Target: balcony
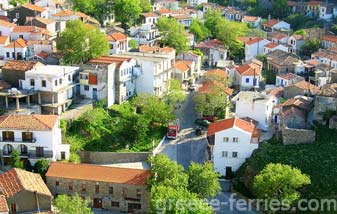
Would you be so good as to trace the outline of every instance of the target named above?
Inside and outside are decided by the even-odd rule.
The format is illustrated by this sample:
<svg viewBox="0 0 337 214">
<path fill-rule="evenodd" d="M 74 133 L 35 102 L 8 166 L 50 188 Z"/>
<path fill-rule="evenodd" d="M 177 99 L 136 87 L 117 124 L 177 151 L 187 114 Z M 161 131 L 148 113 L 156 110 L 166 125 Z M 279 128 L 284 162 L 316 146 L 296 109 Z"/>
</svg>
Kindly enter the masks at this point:
<svg viewBox="0 0 337 214">
<path fill-rule="evenodd" d="M 5 142 L 20 143 L 34 143 L 36 142 L 36 138 L 29 139 L 17 138 L 0 138 L 0 142 Z"/>
<path fill-rule="evenodd" d="M 46 154 L 38 155 L 34 153 L 24 152 L 20 152 L 19 155 L 21 158 L 25 158 L 36 159 L 44 158 L 48 159 L 49 158 L 53 158 L 53 156 L 48 154 Z M 3 157 L 10 157 L 12 152 L 11 150 L 11 152 L 7 151 L 3 151 Z"/>
</svg>

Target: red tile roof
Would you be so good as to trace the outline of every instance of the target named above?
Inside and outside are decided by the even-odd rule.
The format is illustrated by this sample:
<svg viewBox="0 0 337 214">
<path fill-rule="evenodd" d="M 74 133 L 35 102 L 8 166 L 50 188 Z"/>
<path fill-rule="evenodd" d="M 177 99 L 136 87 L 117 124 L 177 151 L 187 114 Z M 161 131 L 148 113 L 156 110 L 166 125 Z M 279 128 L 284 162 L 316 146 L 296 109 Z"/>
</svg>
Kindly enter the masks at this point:
<svg viewBox="0 0 337 214">
<path fill-rule="evenodd" d="M 250 133 L 253 134 L 256 127 L 254 124 L 255 123 L 248 122 L 239 118 L 235 117 L 235 118 L 220 120 L 210 124 L 208 128 L 207 136 L 209 136 L 213 135 L 217 132 L 221 131 L 235 127 L 242 129 L 242 130 Z"/>
<path fill-rule="evenodd" d="M 275 19 L 272 19 L 263 24 L 264 27 L 266 27 L 270 28 L 277 24 L 278 22 L 279 24 L 279 20 Z"/>
<path fill-rule="evenodd" d="M 244 64 L 240 66 L 236 67 L 236 71 L 242 76 L 259 76 L 261 72 L 262 66 L 263 65 L 259 65 L 253 62 L 249 64 Z"/>
<path fill-rule="evenodd" d="M 23 48 L 27 47 L 27 42 L 24 40 L 20 38 L 10 43 L 3 48 L 15 48 L 13 47 L 18 48 Z"/>
<path fill-rule="evenodd" d="M 165 9 L 160 9 L 155 12 L 158 12 L 160 14 L 167 14 L 171 13 L 170 10 L 163 8 Z"/>
<path fill-rule="evenodd" d="M 244 16 L 242 19 L 242 21 L 247 22 L 253 22 L 258 21 L 259 17 L 255 16 Z"/>
<path fill-rule="evenodd" d="M 41 13 L 47 10 L 45 9 L 47 8 L 40 7 L 40 6 L 28 3 L 25 4 L 21 6 L 23 7 L 34 11 L 36 11 Z"/>
<path fill-rule="evenodd" d="M 52 15 L 53 16 L 55 16 L 62 17 L 75 15 L 75 12 L 70 10 L 61 10 L 61 11 Z"/>
<path fill-rule="evenodd" d="M 159 17 L 159 15 L 153 12 L 149 12 L 147 13 L 143 13 L 141 14 L 145 17 Z"/>
<path fill-rule="evenodd" d="M 205 94 L 213 94 L 218 93 L 218 91 L 224 87 L 223 84 L 217 81 L 207 80 L 203 82 L 202 86 L 198 89 L 198 93 Z M 230 88 L 224 88 L 224 93 L 230 96 L 231 95 L 232 95 L 234 90 Z"/>
<path fill-rule="evenodd" d="M 6 197 L 10 197 L 22 191 L 27 190 L 25 191 L 35 192 L 52 197 L 52 195 L 44 182 L 39 174 L 32 173 L 21 169 L 14 168 L 0 175 L 0 187 L 2 192 L 5 196 Z"/>
<path fill-rule="evenodd" d="M 55 21 L 53 20 L 40 17 L 35 17 L 34 19 L 42 23 L 47 25 L 50 24 L 55 23 Z"/>
<path fill-rule="evenodd" d="M 127 38 L 128 37 L 124 34 L 119 32 L 115 32 L 113 33 L 112 33 L 108 35 L 107 36 L 108 41 L 114 41 L 112 42 L 119 41 L 125 41 Z"/>
<path fill-rule="evenodd" d="M 50 35 L 50 32 L 47 30 L 46 29 L 34 26 L 16 26 L 13 28 L 13 32 L 16 33 L 28 33 L 45 34 Z"/>
<path fill-rule="evenodd" d="M 219 69 L 213 69 L 208 71 L 207 71 L 205 75 L 206 76 L 210 77 L 211 76 L 215 76 L 220 77 L 225 79 L 227 78 L 227 74 L 226 71 Z"/>
<path fill-rule="evenodd" d="M 330 42 L 337 43 L 337 36 L 328 35 L 324 35 L 326 36 L 323 36 L 321 40 L 329 41 Z"/>
<path fill-rule="evenodd" d="M 142 45 L 140 46 L 139 47 L 139 52 L 152 53 L 170 53 L 174 51 L 175 50 L 171 47 L 166 46 L 166 47 L 161 48 L 158 46 L 154 46 Z"/>
<path fill-rule="evenodd" d="M 89 63 L 94 64 L 111 64 L 115 63 L 117 68 L 119 68 L 123 62 L 127 61 L 128 63 L 132 58 L 121 57 L 115 56 L 102 56 L 97 58 L 91 59 L 90 58 Z"/>
<path fill-rule="evenodd" d="M 278 46 L 280 44 L 272 43 L 273 42 L 266 44 L 264 47 L 273 49 L 274 48 Z"/>
<path fill-rule="evenodd" d="M 243 42 L 247 45 L 251 45 L 263 40 L 265 38 L 259 37 L 238 37 L 237 39 L 242 42 Z"/>
<path fill-rule="evenodd" d="M 290 86 L 294 86 L 301 89 L 306 90 L 311 90 L 309 91 L 318 93 L 320 91 L 318 87 L 304 80 L 299 82 L 298 82 Z M 290 87 L 289 85 L 288 87 Z"/>
<path fill-rule="evenodd" d="M 308 5 L 315 6 L 321 5 L 319 4 L 323 3 L 319 1 L 310 1 L 305 3 Z"/>
<path fill-rule="evenodd" d="M 213 48 L 217 46 L 221 46 L 224 47 L 224 43 L 219 40 L 215 39 L 211 40 L 210 40 L 202 42 L 196 45 L 197 48 Z"/>
<path fill-rule="evenodd" d="M 15 24 L 4 20 L 0 20 L 0 24 L 1 26 L 10 27 L 14 27 L 17 25 Z"/>
<path fill-rule="evenodd" d="M 181 60 L 177 60 L 175 64 L 175 68 L 179 69 L 182 72 L 186 72 L 191 68 L 192 62 L 192 61 Z"/>
<path fill-rule="evenodd" d="M 307 110 L 309 110 L 310 105 L 311 107 L 312 102 L 309 100 L 308 100 L 301 98 L 293 98 L 286 100 L 282 105 L 282 107 L 287 107 L 292 106 Z"/>
<path fill-rule="evenodd" d="M 9 37 L 7 36 L 0 36 L 0 44 L 4 44 L 8 42 L 9 42 Z"/>
<path fill-rule="evenodd" d="M 268 90 L 267 93 L 273 96 L 280 97 L 283 95 L 284 89 L 282 86 L 278 86 L 280 87 L 277 87 L 273 89 Z"/>
<path fill-rule="evenodd" d="M 52 162 L 46 174 L 47 179 L 49 178 L 47 177 L 63 178 L 83 180 L 98 181 L 114 183 L 134 185 L 146 185 L 148 177 L 151 175 L 148 170 L 113 167 L 102 166 L 90 164 L 79 164 L 56 162 Z"/>
<path fill-rule="evenodd" d="M 292 73 L 287 73 L 285 74 L 278 75 L 279 77 L 287 80 L 290 80 L 299 76 Z"/>
<path fill-rule="evenodd" d="M 7 204 L 6 197 L 4 195 L 0 195 L 0 212 L 7 212 L 8 214 L 9 209 Z"/>
<path fill-rule="evenodd" d="M 42 63 L 29 61 L 15 60 L 9 60 L 11 61 L 7 61 L 6 64 L 1 68 L 4 70 L 24 71 L 30 70 L 34 68 L 35 66 L 39 66 L 43 64 L 40 64 Z"/>
<path fill-rule="evenodd" d="M 297 2 L 292 1 L 288 1 L 288 6 L 296 6 L 297 4 Z"/>
<path fill-rule="evenodd" d="M 0 128 L 10 129 L 27 130 L 37 130 L 41 131 L 52 130 L 56 123 L 58 119 L 58 116 L 54 115 L 45 115 L 34 114 L 30 115 L 12 115 L 0 116 Z"/>
</svg>

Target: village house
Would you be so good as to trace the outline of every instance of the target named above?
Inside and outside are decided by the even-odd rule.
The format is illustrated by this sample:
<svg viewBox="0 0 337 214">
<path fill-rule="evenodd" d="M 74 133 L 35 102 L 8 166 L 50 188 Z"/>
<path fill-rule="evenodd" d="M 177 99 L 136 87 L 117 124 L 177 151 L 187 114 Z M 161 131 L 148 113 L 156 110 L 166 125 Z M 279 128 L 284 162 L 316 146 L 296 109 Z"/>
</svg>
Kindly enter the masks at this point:
<svg viewBox="0 0 337 214">
<path fill-rule="evenodd" d="M 147 180 L 150 175 L 148 170 L 123 168 L 88 164 L 76 164 L 70 163 L 52 162 L 46 174 L 46 183 L 53 195 L 63 194 L 70 195 L 77 193 L 84 199 L 87 201 L 90 207 L 128 213 L 149 213 L 150 208 L 149 206 L 150 194 L 147 189 Z"/>
<path fill-rule="evenodd" d="M 241 21 L 246 14 L 247 12 L 235 7 L 227 7 L 223 9 L 222 14 L 225 18 L 231 21 Z"/>
<path fill-rule="evenodd" d="M 20 5 L 10 10 L 8 10 L 8 17 L 13 23 L 15 19 L 16 21 L 16 23 L 20 25 L 24 25 L 27 17 L 37 17 L 48 18 L 48 12 L 45 8 L 35 5 L 28 3 L 24 3 L 26 4 Z"/>
<path fill-rule="evenodd" d="M 4 51 L 4 47 L 8 45 L 10 42 L 10 40 L 8 36 L 0 36 L 0 58 L 1 58 L 3 59 L 5 54 Z"/>
<path fill-rule="evenodd" d="M 209 144 L 210 161 L 212 161 L 214 165 L 214 170 L 224 176 L 231 178 L 236 170 L 250 157 L 254 150 L 258 148 L 259 140 L 261 133 L 257 128 L 255 124 L 251 121 L 246 121 L 242 119 L 236 117 L 223 120 L 219 120 L 215 122 L 210 124 L 207 132 L 208 146 Z"/>
<path fill-rule="evenodd" d="M 266 44 L 264 47 L 264 53 L 265 55 L 273 51 L 277 50 L 281 50 L 287 52 L 288 52 L 288 47 L 285 46 L 281 44 L 271 42 L 271 43 Z"/>
<path fill-rule="evenodd" d="M 301 81 L 290 85 L 289 85 L 284 88 L 284 98 L 289 99 L 299 95 L 308 96 L 313 96 L 319 93 L 320 91 L 320 89 L 316 86 L 304 80 Z"/>
<path fill-rule="evenodd" d="M 183 60 L 177 60 L 175 63 L 174 78 L 180 82 L 181 84 L 185 84 L 186 85 L 190 83 L 194 83 L 195 77 L 194 79 L 194 75 L 195 65 L 193 61 Z"/>
<path fill-rule="evenodd" d="M 335 48 L 334 48 L 327 50 L 323 49 L 319 49 L 317 52 L 313 53 L 311 57 L 312 59 L 316 59 L 320 61 L 320 62 L 333 68 L 337 68 L 337 49 Z"/>
<path fill-rule="evenodd" d="M 241 91 L 254 89 L 258 89 L 259 88 L 259 84 L 262 78 L 262 62 L 259 61 L 255 59 L 253 59 L 250 63 L 244 64 L 235 68 L 236 71 L 234 79 L 234 84 L 239 87 Z"/>
<path fill-rule="evenodd" d="M 27 50 L 27 58 L 33 56 L 37 56 L 44 57 L 45 54 L 50 55 L 56 51 L 56 44 L 55 40 L 31 40 L 33 41 L 29 41 L 26 43 L 28 47 Z M 43 54 L 44 52 L 44 56 Z"/>
<path fill-rule="evenodd" d="M 52 15 L 62 10 L 62 1 L 54 0 L 35 0 L 34 4 L 41 7 L 46 8 L 48 12 L 48 19 Z"/>
<path fill-rule="evenodd" d="M 192 7 L 196 7 L 201 4 L 206 3 L 208 3 L 208 0 L 187 0 L 187 2 L 188 6 Z"/>
<path fill-rule="evenodd" d="M 46 212 L 50 212 L 52 204 L 53 197 L 40 175 L 35 173 L 29 172 L 18 168 L 14 168 L 0 175 L 1 201 L 2 209 L 4 205 L 3 202 L 5 202 L 5 206 L 7 206 L 7 210 L 11 213 L 23 213 Z"/>
<path fill-rule="evenodd" d="M 304 64 L 299 58 L 299 57 L 293 54 L 280 50 L 276 50 L 266 55 L 267 57 L 268 70 L 273 71 L 276 73 L 290 73 L 288 72 L 297 73 L 303 73 L 304 71 Z"/>
<path fill-rule="evenodd" d="M 142 24 L 141 27 L 130 27 L 130 29 L 128 31 L 131 39 L 134 39 L 138 44 L 139 45 L 146 45 L 153 46 L 160 38 L 159 32 L 157 27 L 153 24 L 148 23 L 146 24 Z"/>
<path fill-rule="evenodd" d="M 204 53 L 205 59 L 205 64 L 210 67 L 216 66 L 217 62 L 220 60 L 224 60 L 228 58 L 229 56 L 229 50 L 224 46 L 223 42 L 220 41 L 216 39 L 212 39 L 214 40 L 210 40 L 202 42 L 196 45 L 195 48 L 200 50 Z"/>
<path fill-rule="evenodd" d="M 329 3 L 326 1 L 327 2 L 322 2 L 320 3 L 319 14 L 319 19 L 321 19 L 329 21 L 337 15 L 336 6 L 336 4 L 334 3 Z"/>
<path fill-rule="evenodd" d="M 146 12 L 148 13 L 143 13 L 141 14 L 143 18 L 143 23 L 146 24 L 151 24 L 155 25 L 157 22 L 157 21 L 160 17 L 160 15 L 154 12 Z"/>
<path fill-rule="evenodd" d="M 314 113 L 314 119 L 319 122 L 323 124 L 327 124 L 327 119 L 330 119 L 325 116 L 326 114 L 327 116 L 329 112 L 337 112 L 337 83 L 330 83 L 332 84 L 327 84 L 322 87 L 321 91 L 317 94 L 315 98 Z"/>
<path fill-rule="evenodd" d="M 257 127 L 262 130 L 266 131 L 268 130 L 272 120 L 272 113 L 274 104 L 273 100 L 274 100 L 273 96 L 269 95 L 259 92 L 246 91 L 242 91 L 233 98 L 232 97 L 232 102 L 235 103 L 235 115 L 240 118 L 248 117 L 258 122 Z"/>
<path fill-rule="evenodd" d="M 287 45 L 288 43 L 288 35 L 286 34 L 275 31 L 273 32 L 268 32 L 267 35 L 267 39 L 273 43 Z"/>
<path fill-rule="evenodd" d="M 321 42 L 322 47 L 325 49 L 337 48 L 337 36 L 327 35 L 326 35 L 322 37 Z"/>
<path fill-rule="evenodd" d="M 26 40 L 26 41 L 33 40 L 44 40 L 50 38 L 51 36 L 50 32 L 43 28 L 41 28 L 34 26 L 15 26 L 10 36 L 12 41 L 20 38 Z"/>
<path fill-rule="evenodd" d="M 106 36 L 110 46 L 110 54 L 119 54 L 124 53 L 128 51 L 128 40 L 126 35 L 118 32 L 114 32 L 110 34 L 109 34 Z"/>
<path fill-rule="evenodd" d="M 56 26 L 56 21 L 50 19 L 39 17 L 27 17 L 26 23 L 24 24 L 34 26 L 45 29 L 48 31 L 51 36 L 55 36 L 57 35 Z"/>
<path fill-rule="evenodd" d="M 13 30 L 16 25 L 16 24 L 9 22 L 8 21 L 0 20 L 0 36 L 10 36 Z"/>
<path fill-rule="evenodd" d="M 155 2 L 154 0 L 153 6 L 153 10 L 165 9 L 172 10 L 178 10 L 179 8 L 179 1 L 175 0 L 156 0 Z"/>
<path fill-rule="evenodd" d="M 195 65 L 194 75 L 198 80 L 201 76 L 201 64 L 202 64 L 201 60 L 201 56 L 196 54 L 191 51 L 189 51 L 187 52 L 178 54 L 176 58 L 180 60 L 184 60 L 193 61 Z"/>
<path fill-rule="evenodd" d="M 305 80 L 303 77 L 292 73 L 282 73 L 284 74 L 280 74 L 276 75 L 276 86 L 280 86 L 285 87 L 292 84 Z"/>
<path fill-rule="evenodd" d="M 136 60 L 130 57 L 119 57 L 119 55 L 112 56 L 103 56 L 93 59 L 89 60 L 88 64 L 95 65 L 106 65 L 115 64 L 115 76 L 114 74 L 115 88 L 112 90 L 116 93 L 114 94 L 115 99 L 114 103 L 120 104 L 132 97 L 136 95 L 136 83 L 137 71 L 135 70 L 136 64 Z M 80 77 L 81 89 L 85 89 L 80 93 L 92 99 L 97 100 L 98 98 L 98 91 L 101 91 L 103 89 L 96 87 L 99 85 L 97 77 L 93 73 L 86 71 L 82 71 Z"/>
<path fill-rule="evenodd" d="M 260 17 L 254 16 L 246 16 L 248 15 L 244 16 L 241 21 L 241 22 L 246 23 L 250 26 L 250 27 L 255 28 L 259 27 L 261 25 L 262 19 Z"/>
<path fill-rule="evenodd" d="M 48 65 L 36 67 L 31 70 L 25 72 L 25 79 L 20 80 L 19 84 L 21 89 L 26 90 L 35 91 L 39 92 L 38 97 L 33 97 L 41 106 L 42 113 L 47 114 L 55 114 L 59 115 L 67 109 L 72 103 L 75 94 L 76 78 L 74 78 L 78 75 L 79 67 L 66 66 Z"/>
<path fill-rule="evenodd" d="M 28 53 L 28 46 L 26 41 L 21 38 L 15 40 L 3 47 L 2 51 L 4 55 L 3 54 L 3 59 L 6 60 L 23 60 L 27 57 Z"/>
<path fill-rule="evenodd" d="M 298 54 L 301 49 L 302 46 L 304 45 L 305 41 L 304 37 L 301 35 L 297 35 L 293 34 L 295 35 L 290 36 L 288 42 L 289 49 L 288 52 L 296 54 Z"/>
<path fill-rule="evenodd" d="M 261 37 L 238 37 L 238 40 L 244 43 L 245 53 L 245 60 L 247 61 L 256 58 L 256 56 L 257 56 L 264 53 L 264 47 L 265 45 L 271 43 L 268 40 Z"/>
<path fill-rule="evenodd" d="M 0 116 L 0 146 L 1 162 L 2 166 L 8 166 L 11 160 L 10 156 L 14 150 L 18 150 L 20 156 L 26 166 L 32 165 L 33 166 L 39 159 L 44 158 L 48 160 L 69 160 L 70 148 L 69 144 L 62 144 L 62 139 L 59 116 L 53 115 L 41 115 L 37 114 L 27 115 L 16 115 L 12 114 L 5 116 Z"/>
<path fill-rule="evenodd" d="M 183 14 L 181 15 L 176 15 L 171 17 L 175 19 L 176 19 L 180 25 L 184 26 L 185 29 L 187 29 L 191 26 L 193 18 L 192 16 Z"/>
<path fill-rule="evenodd" d="M 277 31 L 289 31 L 290 29 L 290 24 L 287 23 L 287 22 L 274 19 L 271 19 L 269 20 L 265 23 L 263 25 L 263 30 L 270 32 Z"/>
<path fill-rule="evenodd" d="M 83 13 L 69 10 L 65 9 L 67 10 L 61 10 L 53 15 L 49 18 L 57 22 L 57 26 L 56 28 L 58 32 L 60 28 L 61 30 L 65 24 L 66 21 L 75 20 L 80 20 L 85 23 L 98 27 L 100 26 L 100 25 L 99 21 Z"/>
</svg>

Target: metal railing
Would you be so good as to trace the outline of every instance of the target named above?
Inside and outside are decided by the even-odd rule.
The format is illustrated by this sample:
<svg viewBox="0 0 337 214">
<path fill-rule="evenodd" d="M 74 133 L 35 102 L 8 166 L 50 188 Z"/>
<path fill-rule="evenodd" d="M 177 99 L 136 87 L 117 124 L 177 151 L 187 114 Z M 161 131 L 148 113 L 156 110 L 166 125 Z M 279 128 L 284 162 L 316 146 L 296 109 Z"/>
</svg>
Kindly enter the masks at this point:
<svg viewBox="0 0 337 214">
<path fill-rule="evenodd" d="M 34 143 L 36 142 L 36 138 L 29 139 L 17 138 L 6 138 L 2 137 L 4 138 L 0 138 L 0 142 L 10 142 L 25 143 Z"/>
</svg>

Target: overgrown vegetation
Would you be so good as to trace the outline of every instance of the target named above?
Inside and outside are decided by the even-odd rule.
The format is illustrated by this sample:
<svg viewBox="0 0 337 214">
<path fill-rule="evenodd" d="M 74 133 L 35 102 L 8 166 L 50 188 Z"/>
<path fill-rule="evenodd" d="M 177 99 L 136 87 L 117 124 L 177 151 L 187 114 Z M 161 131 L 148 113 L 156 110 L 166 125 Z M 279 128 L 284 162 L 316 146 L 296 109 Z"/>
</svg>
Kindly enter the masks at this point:
<svg viewBox="0 0 337 214">
<path fill-rule="evenodd" d="M 337 174 L 337 169 L 336 165 L 337 161 L 336 151 L 337 143 L 337 134 L 336 130 L 330 130 L 326 127 L 320 126 L 316 129 L 317 135 L 315 143 L 303 145 L 289 145 L 285 146 L 275 139 L 271 140 L 267 143 L 262 143 L 260 147 L 255 151 L 250 159 L 239 169 L 233 182 L 236 189 L 238 189 L 248 195 L 252 196 L 252 189 L 254 176 L 260 172 L 268 163 L 280 163 L 290 165 L 299 169 L 304 173 L 310 176 L 312 183 L 300 191 L 304 198 L 327 199 L 332 198 L 336 198 L 337 192 L 337 184 L 336 180 Z"/>
</svg>

